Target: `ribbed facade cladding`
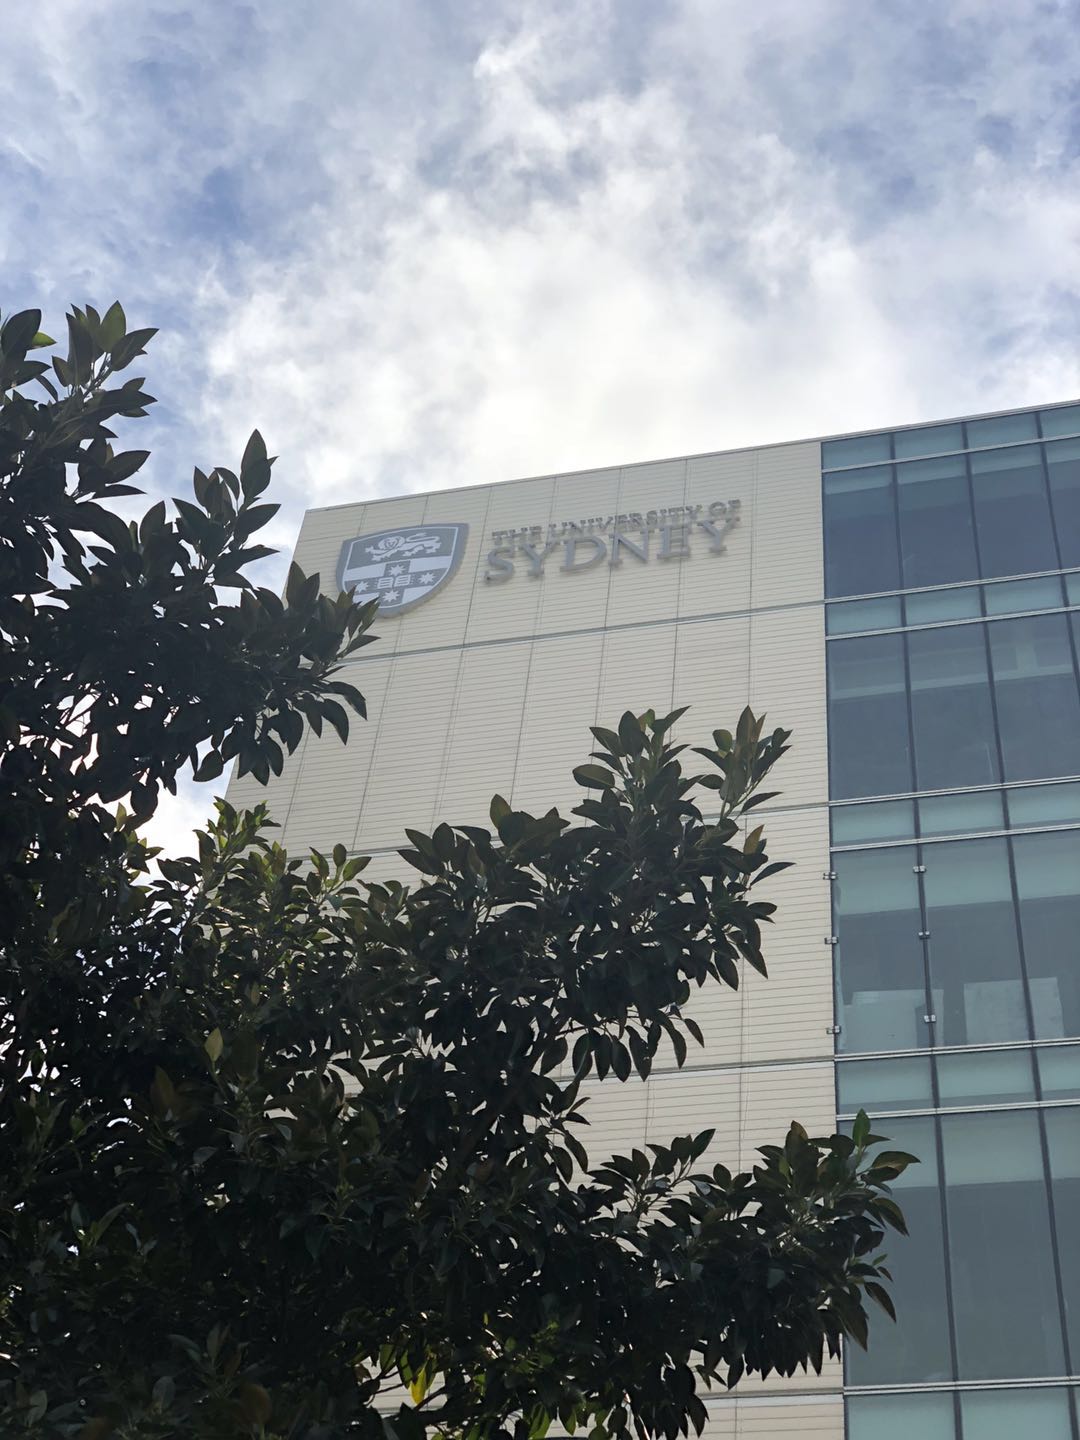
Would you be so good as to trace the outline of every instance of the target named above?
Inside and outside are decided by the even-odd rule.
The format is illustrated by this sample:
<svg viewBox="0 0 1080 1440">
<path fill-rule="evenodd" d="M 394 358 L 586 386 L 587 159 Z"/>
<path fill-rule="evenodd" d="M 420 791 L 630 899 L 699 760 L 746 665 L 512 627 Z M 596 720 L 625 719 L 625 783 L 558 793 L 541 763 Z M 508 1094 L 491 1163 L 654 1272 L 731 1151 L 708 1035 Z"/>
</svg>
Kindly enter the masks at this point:
<svg viewBox="0 0 1080 1440">
<path fill-rule="evenodd" d="M 754 1384 L 710 1407 L 709 1435 L 862 1437 L 995 1440 L 1025 1427 L 1050 1440 L 1079 1440 L 1080 1214 L 1080 405 L 1068 405 L 862 435 L 545 477 L 313 511 L 306 515 L 294 558 L 336 592 L 344 543 L 393 531 L 407 548 L 360 556 L 368 592 L 424 599 L 400 615 L 379 615 L 378 640 L 349 668 L 369 707 L 347 744 L 309 734 L 267 793 L 248 779 L 229 786 L 234 804 L 267 799 L 290 851 L 345 846 L 374 856 L 369 875 L 408 881 L 415 875 L 396 853 L 406 826 L 484 822 L 493 792 L 526 809 L 571 808 L 580 794 L 569 773 L 590 749 L 589 724 L 614 724 L 624 709 L 691 707 L 678 738 L 698 744 L 747 704 L 794 731 L 794 745 L 775 775 L 783 795 L 765 809 L 772 853 L 797 862 L 770 883 L 780 913 L 768 939 L 769 981 L 749 974 L 739 993 L 709 988 L 691 1002 L 707 1042 L 682 1071 L 663 1067 L 648 1081 L 593 1086 L 591 1154 L 712 1126 L 714 1157 L 743 1168 L 796 1117 L 819 1133 L 868 1108 L 878 1128 L 923 1158 L 901 1184 L 913 1235 L 893 1244 L 901 1323 L 877 1323 L 870 1352 L 793 1382 Z M 452 565 L 440 536 L 469 527 Z"/>
</svg>

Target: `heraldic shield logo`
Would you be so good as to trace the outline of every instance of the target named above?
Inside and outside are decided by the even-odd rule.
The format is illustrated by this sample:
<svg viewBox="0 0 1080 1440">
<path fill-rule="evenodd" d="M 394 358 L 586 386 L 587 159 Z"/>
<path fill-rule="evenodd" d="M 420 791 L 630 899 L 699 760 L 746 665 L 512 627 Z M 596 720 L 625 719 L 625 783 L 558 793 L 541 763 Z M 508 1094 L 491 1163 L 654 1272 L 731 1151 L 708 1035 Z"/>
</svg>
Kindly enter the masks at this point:
<svg viewBox="0 0 1080 1440">
<path fill-rule="evenodd" d="M 380 602 L 380 615 L 398 615 L 430 598 L 447 584 L 457 569 L 464 551 L 468 530 L 466 524 L 436 524 L 376 532 L 347 541 L 343 546 L 339 578 L 341 588 L 350 590 L 358 603 L 377 598 Z"/>
</svg>

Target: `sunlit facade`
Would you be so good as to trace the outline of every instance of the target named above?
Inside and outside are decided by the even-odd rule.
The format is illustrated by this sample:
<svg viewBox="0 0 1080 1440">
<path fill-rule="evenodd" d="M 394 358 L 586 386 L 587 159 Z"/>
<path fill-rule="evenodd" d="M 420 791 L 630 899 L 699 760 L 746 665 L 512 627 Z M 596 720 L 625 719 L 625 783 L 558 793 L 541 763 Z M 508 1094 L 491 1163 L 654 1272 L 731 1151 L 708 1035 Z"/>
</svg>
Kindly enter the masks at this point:
<svg viewBox="0 0 1080 1440">
<path fill-rule="evenodd" d="M 406 826 L 484 822 L 492 792 L 527 810 L 577 803 L 570 772 L 589 750 L 588 725 L 613 722 L 624 709 L 691 707 L 678 738 L 699 743 L 748 703 L 796 732 L 775 779 L 784 793 L 763 811 L 774 855 L 797 863 L 771 883 L 780 911 L 768 945 L 770 981 L 749 975 L 740 993 L 704 991 L 692 1006 L 707 1041 L 682 1070 L 662 1066 L 647 1083 L 605 1084 L 594 1094 L 593 1154 L 712 1125 L 715 1158 L 744 1167 L 796 1117 L 817 1134 L 868 1108 L 878 1130 L 923 1159 L 897 1186 L 913 1233 L 890 1243 L 900 1324 L 875 1323 L 869 1352 L 793 1381 L 748 1385 L 710 1402 L 710 1435 L 943 1440 L 1077 1440 L 1080 1345 L 1080 404 L 383 500 L 308 512 L 295 553 L 302 568 L 385 597 L 378 642 L 349 668 L 370 709 L 348 745 L 310 735 L 268 795 L 288 846 L 370 852 L 377 877 L 411 878 L 396 852 Z M 263 796 L 246 780 L 229 791 L 242 804 Z"/>
</svg>

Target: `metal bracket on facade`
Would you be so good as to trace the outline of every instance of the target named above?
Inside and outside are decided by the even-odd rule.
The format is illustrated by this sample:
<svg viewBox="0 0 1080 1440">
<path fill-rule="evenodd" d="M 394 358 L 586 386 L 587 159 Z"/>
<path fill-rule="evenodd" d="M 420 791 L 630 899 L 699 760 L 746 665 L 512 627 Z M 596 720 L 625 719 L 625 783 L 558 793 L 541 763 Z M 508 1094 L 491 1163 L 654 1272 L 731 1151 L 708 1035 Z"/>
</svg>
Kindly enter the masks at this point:
<svg viewBox="0 0 1080 1440">
<path fill-rule="evenodd" d="M 837 872 L 831 870 L 822 873 L 822 878 L 830 881 L 837 879 Z"/>
<path fill-rule="evenodd" d="M 842 1026 L 838 1024 L 834 1025 L 830 1025 L 826 1026 L 826 1034 L 833 1036 L 838 1036 L 842 1030 Z"/>
<path fill-rule="evenodd" d="M 838 942 L 838 936 L 828 936 L 824 938 L 824 944 L 828 946 L 835 946 Z"/>
<path fill-rule="evenodd" d="M 922 864 L 913 865 L 913 873 L 920 874 L 926 873 L 926 866 Z"/>
<path fill-rule="evenodd" d="M 918 932 L 918 938 L 923 939 L 931 938 L 930 937 L 931 932 L 928 930 Z"/>
<path fill-rule="evenodd" d="M 928 1014 L 924 1014 L 923 1018 L 925 1023 L 936 1023 L 938 1017 L 933 1013 Z"/>
</svg>

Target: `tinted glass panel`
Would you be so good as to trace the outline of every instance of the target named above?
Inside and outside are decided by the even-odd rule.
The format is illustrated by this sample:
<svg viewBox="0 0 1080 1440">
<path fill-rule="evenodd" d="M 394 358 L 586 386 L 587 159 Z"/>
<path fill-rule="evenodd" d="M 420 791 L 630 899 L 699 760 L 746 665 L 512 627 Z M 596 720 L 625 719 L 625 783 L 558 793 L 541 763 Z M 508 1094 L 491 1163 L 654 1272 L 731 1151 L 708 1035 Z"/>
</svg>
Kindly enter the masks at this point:
<svg viewBox="0 0 1080 1440">
<path fill-rule="evenodd" d="M 850 1052 L 920 1048 L 928 1043 L 922 946 L 918 936 L 920 921 L 914 851 L 910 846 L 837 854 L 833 861 L 837 877 L 833 889 L 835 930 L 838 938 L 835 965 L 838 1022 L 842 1025 L 838 1048 Z"/>
<path fill-rule="evenodd" d="M 841 472 L 824 475 L 824 516 L 826 571 L 826 593 L 831 596 L 879 592 L 899 588 L 899 573 L 893 496 L 890 467 L 877 467 L 863 471 Z"/>
<path fill-rule="evenodd" d="M 866 1353 L 851 1345 L 846 1348 L 848 1383 L 860 1385 L 952 1379 L 946 1294 L 942 1217 L 933 1119 L 894 1119 L 878 1122 L 875 1128 L 888 1134 L 887 1148 L 904 1150 L 920 1158 L 892 1186 L 908 1224 L 909 1237 L 890 1232 L 884 1245 L 894 1278 L 890 1288 L 897 1313 L 897 1324 L 871 1322 L 870 1341 Z"/>
<path fill-rule="evenodd" d="M 997 838 L 955 842 L 924 847 L 923 858 L 926 868 L 924 883 L 929 949 L 932 1008 L 937 1017 L 935 1035 L 938 1045 L 959 1045 L 1027 1040 L 1029 1029 L 1016 930 L 1006 840 Z"/>
<path fill-rule="evenodd" d="M 1080 565 L 1080 438 L 1050 444 L 1045 447 L 1053 510 L 1062 565 Z"/>
<path fill-rule="evenodd" d="M 898 432 L 893 436 L 896 458 L 936 455 L 964 449 L 961 423 L 954 423 Z"/>
<path fill-rule="evenodd" d="M 847 1400 L 847 1440 L 954 1440 L 953 1396 L 941 1393 L 877 1396 L 855 1396 Z"/>
<path fill-rule="evenodd" d="M 977 618 L 981 613 L 981 593 L 978 587 L 962 587 L 909 595 L 904 598 L 906 621 L 909 625 L 927 624 L 943 620 Z"/>
<path fill-rule="evenodd" d="M 1066 602 L 1070 605 L 1080 605 L 1080 573 L 1072 572 L 1064 577 L 1066 592 Z"/>
<path fill-rule="evenodd" d="M 837 1064 L 838 1108 L 844 1114 L 856 1114 L 861 1107 L 871 1114 L 886 1111 L 925 1109 L 933 1108 L 933 1100 L 929 1056 L 911 1058 L 845 1062 Z"/>
<path fill-rule="evenodd" d="M 832 812 L 832 832 L 834 844 L 848 844 L 908 838 L 914 836 L 914 803 L 908 800 L 835 807 Z"/>
<path fill-rule="evenodd" d="M 1064 1099 L 1080 1099 L 1080 1045 L 1042 1047 L 1036 1051 L 1042 1097 L 1047 1100 Z"/>
<path fill-rule="evenodd" d="M 1024 1435 L 1039 1440 L 1071 1440 L 1070 1403 L 1065 1389 L 1049 1388 L 1043 1389 L 962 1392 L 960 1398 L 964 1440 L 1016 1440 Z"/>
<path fill-rule="evenodd" d="M 1051 1246 L 1048 1199 L 1036 1111 L 1017 1111 L 974 1115 L 948 1115 L 941 1118 L 949 1231 L 949 1259 L 956 1328 L 960 1379 L 983 1379 L 1063 1374 L 1064 1357 Z"/>
<path fill-rule="evenodd" d="M 975 578 L 979 573 L 976 556 L 974 528 L 968 484 L 963 457 L 918 461 L 897 468 L 898 502 L 903 584 L 907 587 L 932 585 Z"/>
<path fill-rule="evenodd" d="M 1074 1359 L 1080 1351 L 1080 1215 L 1080 1108 L 1047 1109 L 1044 1116 L 1053 1196 L 1059 1261 L 1071 1352 Z"/>
<path fill-rule="evenodd" d="M 831 794 L 835 799 L 906 792 L 912 789 L 902 637 L 896 634 L 833 641 L 827 646 L 829 682 L 829 731 Z"/>
<path fill-rule="evenodd" d="M 1066 823 L 1072 821 L 1080 821 L 1080 783 L 1027 787 L 1006 792 L 1011 825 L 1024 826 L 1045 823 Z"/>
<path fill-rule="evenodd" d="M 994 417 L 966 422 L 968 443 L 972 447 L 999 445 L 1036 438 L 1036 417 L 1032 411 L 1016 414 Z"/>
<path fill-rule="evenodd" d="M 919 801 L 920 832 L 925 836 L 972 833 L 984 830 L 1004 829 L 1004 822 L 1001 791 L 985 791 L 964 795 L 929 797 Z"/>
<path fill-rule="evenodd" d="M 1034 1100 L 1035 1094 L 1032 1054 L 1029 1050 L 1001 1050 L 936 1056 L 937 1079 L 942 1108 L 951 1108 L 966 1104 L 987 1104 L 999 1102 Z"/>
<path fill-rule="evenodd" d="M 1053 614 L 995 622 L 988 627 L 1006 780 L 1021 780 L 1080 773 L 1080 704 L 1065 614 Z"/>
<path fill-rule="evenodd" d="M 1013 843 L 1022 936 L 1030 986 L 1036 1039 L 1080 1035 L 1080 830 L 1065 830 L 1016 836 Z"/>
<path fill-rule="evenodd" d="M 983 625 L 969 625 L 912 632 L 908 638 L 916 781 L 917 789 L 937 789 L 991 783 L 1000 777 Z"/>
<path fill-rule="evenodd" d="M 1040 579 L 1024 580 L 987 585 L 984 592 L 985 608 L 988 615 L 1045 609 L 1058 608 L 1063 604 L 1061 581 L 1056 577 L 1046 577 Z"/>
<path fill-rule="evenodd" d="M 887 433 L 822 442 L 822 469 L 866 464 L 890 459 L 890 437 Z"/>
<path fill-rule="evenodd" d="M 877 599 L 856 601 L 826 606 L 826 631 L 831 634 L 892 628 L 902 625 L 900 598 L 895 596 Z"/>
<path fill-rule="evenodd" d="M 975 454 L 970 457 L 978 539 L 982 574 L 989 577 L 1052 569 L 1058 564 L 1039 449 L 1035 446 L 1021 446 L 1011 449 Z"/>
<path fill-rule="evenodd" d="M 1040 416 L 1043 436 L 1048 437 L 1062 435 L 1080 435 L 1080 405 L 1069 405 L 1041 411 Z"/>
</svg>

